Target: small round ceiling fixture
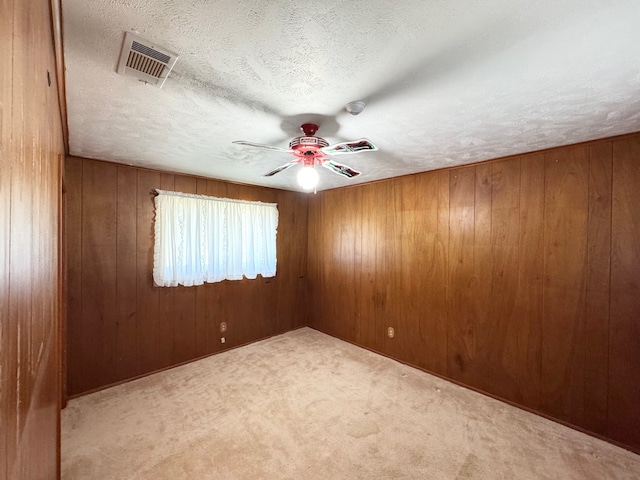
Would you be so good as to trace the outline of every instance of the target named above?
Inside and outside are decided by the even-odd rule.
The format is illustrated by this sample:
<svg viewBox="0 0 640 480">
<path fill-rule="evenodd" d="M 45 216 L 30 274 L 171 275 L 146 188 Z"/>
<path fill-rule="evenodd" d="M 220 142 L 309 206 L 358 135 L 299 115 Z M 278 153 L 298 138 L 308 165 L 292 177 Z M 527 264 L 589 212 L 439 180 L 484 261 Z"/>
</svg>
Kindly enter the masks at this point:
<svg viewBox="0 0 640 480">
<path fill-rule="evenodd" d="M 354 101 L 350 102 L 346 105 L 346 110 L 352 115 L 357 115 L 361 113 L 364 109 L 366 105 L 365 101 L 359 100 L 358 101 Z"/>
</svg>

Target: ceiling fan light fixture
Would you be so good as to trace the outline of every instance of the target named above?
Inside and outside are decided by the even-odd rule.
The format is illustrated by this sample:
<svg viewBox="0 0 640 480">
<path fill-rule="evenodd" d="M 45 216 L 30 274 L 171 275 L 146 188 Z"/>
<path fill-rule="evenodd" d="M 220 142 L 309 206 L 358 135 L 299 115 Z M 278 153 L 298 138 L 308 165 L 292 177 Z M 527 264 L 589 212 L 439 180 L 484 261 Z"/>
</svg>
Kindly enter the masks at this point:
<svg viewBox="0 0 640 480">
<path fill-rule="evenodd" d="M 313 165 L 305 165 L 299 171 L 297 175 L 298 184 L 305 190 L 312 190 L 318 185 L 319 176 Z"/>
<path fill-rule="evenodd" d="M 357 115 L 361 113 L 364 109 L 366 105 L 367 104 L 363 101 L 359 100 L 358 101 L 354 101 L 350 102 L 346 105 L 346 111 L 352 115 Z"/>
</svg>

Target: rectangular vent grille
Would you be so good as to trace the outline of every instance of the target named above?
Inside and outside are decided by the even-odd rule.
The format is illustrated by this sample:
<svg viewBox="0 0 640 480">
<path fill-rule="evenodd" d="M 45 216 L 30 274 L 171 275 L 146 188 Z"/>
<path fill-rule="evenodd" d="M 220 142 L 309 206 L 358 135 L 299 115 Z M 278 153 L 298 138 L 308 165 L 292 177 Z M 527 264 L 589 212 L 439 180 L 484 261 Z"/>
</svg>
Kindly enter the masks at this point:
<svg viewBox="0 0 640 480">
<path fill-rule="evenodd" d="M 140 43 L 133 40 L 131 50 L 141 53 L 147 56 L 157 60 L 165 64 L 169 62 L 171 57 Z"/>
<path fill-rule="evenodd" d="M 146 83 L 162 87 L 177 59 L 177 55 L 165 49 L 156 46 L 130 32 L 126 32 L 122 50 L 118 67 L 118 74 L 133 76 Z"/>
<path fill-rule="evenodd" d="M 127 67 L 157 78 L 160 78 L 165 68 L 166 64 L 162 63 L 132 50 L 129 53 L 129 57 L 126 64 Z"/>
</svg>

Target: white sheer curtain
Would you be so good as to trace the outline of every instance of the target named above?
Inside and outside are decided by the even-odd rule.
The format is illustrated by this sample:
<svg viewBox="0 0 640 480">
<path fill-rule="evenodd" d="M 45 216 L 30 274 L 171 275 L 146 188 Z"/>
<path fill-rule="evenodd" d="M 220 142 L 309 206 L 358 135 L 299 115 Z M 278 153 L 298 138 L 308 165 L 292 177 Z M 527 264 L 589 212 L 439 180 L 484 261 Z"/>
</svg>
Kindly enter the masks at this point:
<svg viewBox="0 0 640 480">
<path fill-rule="evenodd" d="M 265 277 L 273 277 L 276 273 L 276 237 L 278 222 L 277 205 L 258 202 L 249 202 L 157 190 L 155 220 L 155 236 L 153 278 L 158 286 L 190 286 L 225 280 L 240 280 L 244 276 L 253 280 L 259 274 Z"/>
</svg>

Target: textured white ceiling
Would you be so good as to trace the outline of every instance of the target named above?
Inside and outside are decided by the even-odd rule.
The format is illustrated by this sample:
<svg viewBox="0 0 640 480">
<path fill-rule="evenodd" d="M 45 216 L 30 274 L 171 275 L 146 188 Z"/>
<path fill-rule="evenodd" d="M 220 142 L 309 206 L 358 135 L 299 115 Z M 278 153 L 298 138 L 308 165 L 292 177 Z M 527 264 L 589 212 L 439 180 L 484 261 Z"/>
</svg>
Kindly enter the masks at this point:
<svg viewBox="0 0 640 480">
<path fill-rule="evenodd" d="M 636 0 L 537 0 L 384 1 L 380 0 L 271 1 L 243 0 L 62 0 L 63 10 L 70 154 L 74 155 L 298 191 L 295 167 L 268 178 L 260 175 L 291 159 L 287 154 L 231 144 L 236 139 L 285 147 L 305 120 L 320 123 L 318 134 L 333 143 L 367 137 L 381 150 L 335 158 L 364 173 L 351 180 L 321 168 L 319 190 L 473 162 L 640 130 L 640 2 Z M 181 56 L 162 90 L 115 73 L 124 32 L 129 30 Z M 351 100 L 365 100 L 368 106 L 360 116 L 350 116 L 343 107 Z"/>
</svg>

